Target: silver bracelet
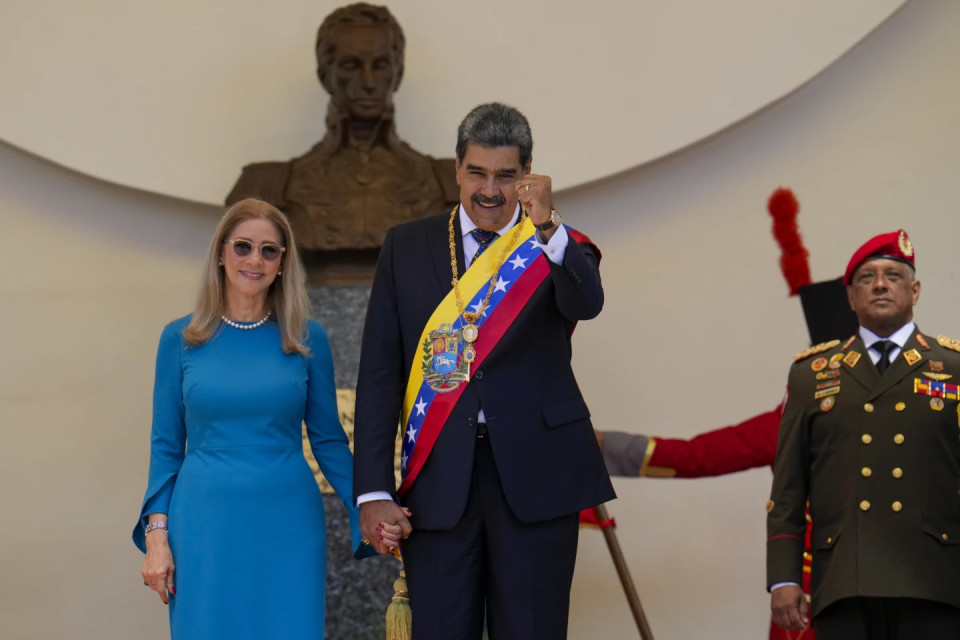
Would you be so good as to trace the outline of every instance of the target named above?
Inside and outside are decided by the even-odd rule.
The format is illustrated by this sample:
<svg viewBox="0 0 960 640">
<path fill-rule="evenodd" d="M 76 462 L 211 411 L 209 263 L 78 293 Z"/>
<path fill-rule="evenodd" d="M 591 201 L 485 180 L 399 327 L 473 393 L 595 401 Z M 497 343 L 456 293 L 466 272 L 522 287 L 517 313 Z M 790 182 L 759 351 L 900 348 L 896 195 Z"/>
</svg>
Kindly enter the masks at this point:
<svg viewBox="0 0 960 640">
<path fill-rule="evenodd" d="M 145 534 L 157 529 L 168 530 L 167 521 L 156 521 L 145 525 L 144 530 Z"/>
</svg>

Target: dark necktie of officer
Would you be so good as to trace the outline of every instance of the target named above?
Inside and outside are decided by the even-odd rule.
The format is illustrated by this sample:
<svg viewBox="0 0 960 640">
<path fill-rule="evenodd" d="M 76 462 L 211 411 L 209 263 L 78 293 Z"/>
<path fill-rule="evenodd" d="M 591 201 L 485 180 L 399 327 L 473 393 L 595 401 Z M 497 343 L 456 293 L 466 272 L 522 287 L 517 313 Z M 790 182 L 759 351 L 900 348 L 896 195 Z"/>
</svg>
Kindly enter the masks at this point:
<svg viewBox="0 0 960 640">
<path fill-rule="evenodd" d="M 875 342 L 875 343 L 870 347 L 880 354 L 880 357 L 876 364 L 877 369 L 880 375 L 882 376 L 889 366 L 889 355 L 897 346 L 895 342 L 888 340 L 883 340 Z"/>
<path fill-rule="evenodd" d="M 483 230 L 479 228 L 475 228 L 470 232 L 473 237 L 478 243 L 478 248 L 473 260 L 475 261 L 499 235 L 497 232 Z"/>
</svg>

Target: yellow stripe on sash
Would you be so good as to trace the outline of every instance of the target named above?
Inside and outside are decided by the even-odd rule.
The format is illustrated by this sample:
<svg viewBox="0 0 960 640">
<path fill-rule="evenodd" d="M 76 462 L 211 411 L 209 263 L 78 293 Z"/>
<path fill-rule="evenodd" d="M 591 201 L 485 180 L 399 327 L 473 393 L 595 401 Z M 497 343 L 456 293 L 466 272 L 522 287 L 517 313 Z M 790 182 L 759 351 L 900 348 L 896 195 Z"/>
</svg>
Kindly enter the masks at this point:
<svg viewBox="0 0 960 640">
<path fill-rule="evenodd" d="M 529 218 L 524 217 L 517 243 L 513 246 L 508 246 L 513 239 L 513 230 L 497 238 L 471 265 L 459 281 L 461 296 L 466 305 L 482 289 L 486 291 L 497 262 L 504 251 L 511 253 L 534 235 L 535 229 Z M 459 316 L 454 292 L 452 288 L 432 314 L 422 332 L 418 345 L 422 345 L 427 338 L 429 333 L 444 324 L 453 324 Z M 423 374 L 420 358 L 415 356 L 412 364 L 403 404 L 403 420 L 405 424 L 417 400 L 417 396 L 423 383 Z"/>
</svg>

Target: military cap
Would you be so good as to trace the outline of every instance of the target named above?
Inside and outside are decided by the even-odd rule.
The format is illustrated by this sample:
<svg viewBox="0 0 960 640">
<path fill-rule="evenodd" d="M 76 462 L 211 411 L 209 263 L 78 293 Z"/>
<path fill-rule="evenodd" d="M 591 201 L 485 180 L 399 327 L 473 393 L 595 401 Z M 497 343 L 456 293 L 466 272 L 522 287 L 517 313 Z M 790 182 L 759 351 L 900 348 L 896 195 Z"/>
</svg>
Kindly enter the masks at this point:
<svg viewBox="0 0 960 640">
<path fill-rule="evenodd" d="M 901 229 L 897 231 L 878 235 L 870 239 L 854 253 L 847 266 L 844 277 L 844 284 L 851 285 L 854 272 L 866 261 L 871 258 L 884 258 L 902 262 L 915 268 L 915 252 L 906 231 Z"/>
</svg>

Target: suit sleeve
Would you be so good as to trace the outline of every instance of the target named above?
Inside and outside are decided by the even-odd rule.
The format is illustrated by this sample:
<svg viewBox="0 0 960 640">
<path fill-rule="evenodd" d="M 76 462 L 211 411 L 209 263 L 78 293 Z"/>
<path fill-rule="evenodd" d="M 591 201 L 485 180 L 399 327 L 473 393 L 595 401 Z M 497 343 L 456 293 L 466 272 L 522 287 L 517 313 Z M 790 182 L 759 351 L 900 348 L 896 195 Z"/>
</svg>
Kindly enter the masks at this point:
<svg viewBox="0 0 960 640">
<path fill-rule="evenodd" d="M 395 234 L 393 230 L 387 233 L 377 264 L 365 321 L 358 375 L 354 429 L 355 459 L 354 496 L 379 491 L 384 491 L 396 495 L 396 482 L 394 472 L 395 442 L 405 380 L 402 339 L 393 268 Z"/>
<path fill-rule="evenodd" d="M 767 516 L 767 587 L 780 582 L 792 582 L 802 585 L 803 571 L 803 558 L 806 529 L 806 505 L 809 492 L 809 473 L 810 463 L 809 440 L 809 426 L 805 408 L 807 400 L 800 375 L 801 369 L 798 362 L 792 368 L 789 376 L 787 397 L 779 432 L 777 450 L 774 466 L 774 476 Z"/>
<path fill-rule="evenodd" d="M 753 417 L 736 425 L 720 428 L 697 435 L 689 440 L 625 434 L 616 432 L 606 432 L 604 436 L 604 455 L 610 475 L 693 478 L 719 476 L 759 467 L 772 466 L 774 461 L 780 417 L 779 408 Z"/>
<path fill-rule="evenodd" d="M 561 265 L 548 260 L 552 280 L 555 286 L 555 301 L 560 312 L 568 321 L 573 322 L 595 318 L 603 308 L 604 295 L 599 270 L 599 252 L 591 243 L 578 241 L 575 233 L 570 233 L 569 241 Z"/>
</svg>

